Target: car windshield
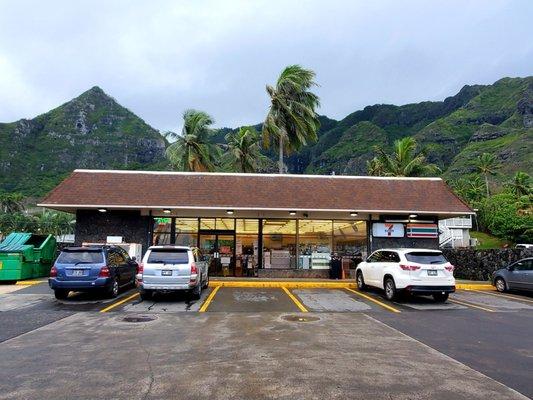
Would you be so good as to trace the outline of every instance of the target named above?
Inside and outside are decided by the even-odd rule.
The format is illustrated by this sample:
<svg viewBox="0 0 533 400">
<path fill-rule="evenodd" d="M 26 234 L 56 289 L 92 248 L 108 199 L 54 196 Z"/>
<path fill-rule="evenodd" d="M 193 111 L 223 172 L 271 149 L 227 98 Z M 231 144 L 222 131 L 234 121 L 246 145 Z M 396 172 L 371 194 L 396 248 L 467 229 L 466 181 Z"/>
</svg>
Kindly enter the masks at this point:
<svg viewBox="0 0 533 400">
<path fill-rule="evenodd" d="M 153 263 L 176 264 L 185 264 L 189 262 L 188 251 L 185 249 L 151 249 L 147 262 L 148 263 Z"/>
<path fill-rule="evenodd" d="M 405 254 L 405 256 L 408 261 L 423 264 L 443 264 L 448 262 L 442 253 L 434 252 L 410 252 Z"/>
<path fill-rule="evenodd" d="M 67 264 L 79 264 L 83 263 L 88 264 L 103 263 L 104 262 L 102 251 L 98 250 L 93 251 L 63 251 L 59 256 L 56 263 Z"/>
</svg>

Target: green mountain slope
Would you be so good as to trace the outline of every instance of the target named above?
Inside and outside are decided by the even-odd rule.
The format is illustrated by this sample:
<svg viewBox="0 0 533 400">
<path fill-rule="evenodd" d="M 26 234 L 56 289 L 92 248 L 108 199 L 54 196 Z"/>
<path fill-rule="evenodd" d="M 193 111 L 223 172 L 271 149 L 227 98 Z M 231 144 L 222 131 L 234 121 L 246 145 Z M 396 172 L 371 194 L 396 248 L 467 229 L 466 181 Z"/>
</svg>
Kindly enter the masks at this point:
<svg viewBox="0 0 533 400">
<path fill-rule="evenodd" d="M 53 110 L 30 120 L 24 120 L 0 125 L 0 190 L 9 191 L 18 191 L 31 196 L 40 196 L 51 189 L 75 168 L 113 168 L 122 169 L 157 168 L 162 164 L 166 142 L 159 133 L 130 111 L 123 107 L 97 87 L 93 87 L 89 91 Z"/>
</svg>

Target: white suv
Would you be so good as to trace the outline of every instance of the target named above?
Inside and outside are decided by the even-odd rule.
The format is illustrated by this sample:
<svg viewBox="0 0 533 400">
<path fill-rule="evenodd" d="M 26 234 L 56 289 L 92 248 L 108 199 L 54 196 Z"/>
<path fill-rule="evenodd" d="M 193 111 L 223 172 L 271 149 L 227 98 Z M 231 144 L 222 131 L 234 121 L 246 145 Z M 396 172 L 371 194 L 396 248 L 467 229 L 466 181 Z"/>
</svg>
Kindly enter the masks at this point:
<svg viewBox="0 0 533 400">
<path fill-rule="evenodd" d="M 137 285 L 140 291 L 140 295 L 143 300 L 151 298 L 153 293 L 157 291 L 187 291 L 192 294 L 193 298 L 200 299 L 202 289 L 207 288 L 209 281 L 207 263 L 201 260 L 199 249 L 185 246 L 150 246 L 143 258 L 136 276 Z"/>
<path fill-rule="evenodd" d="M 443 255 L 441 251 L 425 249 L 382 249 L 374 252 L 363 262 L 358 265 L 356 271 L 356 281 L 359 289 L 363 290 L 368 286 L 384 289 L 386 299 L 393 300 L 397 297 L 398 292 L 402 290 L 412 294 L 427 295 L 432 295 L 436 302 L 445 302 L 448 298 L 449 293 L 455 292 L 455 280 L 453 276 L 454 266 L 449 263 Z"/>
</svg>

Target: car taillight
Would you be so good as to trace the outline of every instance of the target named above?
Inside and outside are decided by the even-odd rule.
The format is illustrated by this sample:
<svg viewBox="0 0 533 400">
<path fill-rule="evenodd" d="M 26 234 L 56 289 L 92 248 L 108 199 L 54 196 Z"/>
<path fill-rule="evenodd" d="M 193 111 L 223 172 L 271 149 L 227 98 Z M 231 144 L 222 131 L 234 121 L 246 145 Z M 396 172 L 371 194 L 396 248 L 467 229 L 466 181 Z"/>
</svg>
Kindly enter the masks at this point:
<svg viewBox="0 0 533 400">
<path fill-rule="evenodd" d="M 142 263 L 139 263 L 137 267 L 137 272 L 135 273 L 139 274 L 143 274 L 144 266 Z"/>
<path fill-rule="evenodd" d="M 191 265 L 191 275 L 195 275 L 198 274 L 198 270 L 196 265 L 197 264 L 193 263 Z"/>
<path fill-rule="evenodd" d="M 57 277 L 57 268 L 54 266 L 53 265 L 50 271 L 50 277 Z"/>
<path fill-rule="evenodd" d="M 408 265 L 400 264 L 400 268 L 403 270 L 408 271 L 415 271 L 421 268 L 420 266 Z"/>
<path fill-rule="evenodd" d="M 100 277 L 104 277 L 105 278 L 110 277 L 110 271 L 108 267 L 106 266 L 105 266 L 101 268 L 98 276 Z"/>
<path fill-rule="evenodd" d="M 449 272 L 453 272 L 455 268 L 454 266 L 450 264 L 450 265 L 445 266 L 445 269 Z"/>
</svg>

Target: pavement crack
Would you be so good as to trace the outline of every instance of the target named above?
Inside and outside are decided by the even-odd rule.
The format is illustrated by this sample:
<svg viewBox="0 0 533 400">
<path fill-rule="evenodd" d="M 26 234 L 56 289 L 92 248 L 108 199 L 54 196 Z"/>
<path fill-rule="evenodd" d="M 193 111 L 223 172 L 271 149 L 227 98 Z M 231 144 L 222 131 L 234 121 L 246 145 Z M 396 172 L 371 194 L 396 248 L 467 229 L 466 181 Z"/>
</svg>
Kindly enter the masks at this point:
<svg viewBox="0 0 533 400">
<path fill-rule="evenodd" d="M 151 360 L 151 351 L 143 345 L 141 337 L 139 337 L 139 344 L 142 349 L 146 354 L 146 362 L 148 366 L 149 374 L 149 381 L 148 386 L 146 392 L 142 395 L 142 400 L 146 400 L 150 397 L 154 382 L 155 382 L 155 378 L 153 370 L 153 366 Z M 141 331 L 145 331 L 146 327 L 146 325 L 144 325 Z"/>
</svg>

